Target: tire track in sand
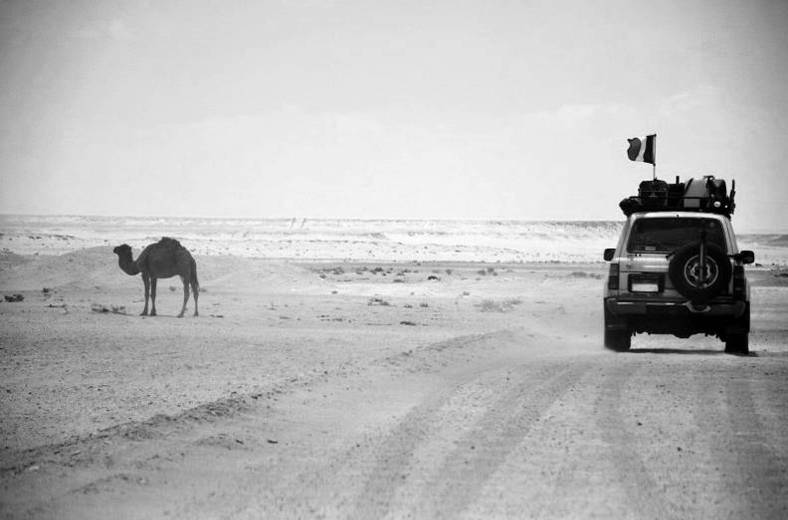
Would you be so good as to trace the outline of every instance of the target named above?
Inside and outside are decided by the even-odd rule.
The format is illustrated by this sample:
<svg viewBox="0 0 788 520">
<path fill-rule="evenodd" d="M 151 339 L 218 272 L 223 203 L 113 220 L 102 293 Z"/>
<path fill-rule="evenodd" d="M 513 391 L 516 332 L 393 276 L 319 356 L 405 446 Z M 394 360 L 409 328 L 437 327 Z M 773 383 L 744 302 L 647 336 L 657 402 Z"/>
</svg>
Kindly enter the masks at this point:
<svg viewBox="0 0 788 520">
<path fill-rule="evenodd" d="M 378 454 L 376 464 L 369 476 L 362 492 L 355 500 L 355 509 L 349 518 L 372 518 L 412 516 L 426 518 L 456 518 L 476 499 L 486 481 L 522 441 L 530 429 L 549 407 L 566 392 L 570 385 L 588 371 L 588 365 L 577 363 L 567 366 L 553 362 L 506 367 L 513 372 L 519 371 L 533 377 L 514 376 L 517 381 L 492 401 L 476 421 L 466 425 L 466 432 L 445 431 L 447 427 L 456 428 L 457 424 L 447 423 L 436 416 L 440 408 L 456 391 L 416 408 L 401 421 L 398 427 L 387 436 L 382 453 Z M 424 462 L 417 455 L 423 445 L 454 437 L 441 460 Z M 398 490 L 415 480 L 419 489 L 417 500 L 406 500 L 401 511 L 395 502 Z M 493 391 L 498 377 L 486 383 Z"/>
<path fill-rule="evenodd" d="M 600 390 L 597 402 L 597 424 L 602 437 L 610 452 L 609 457 L 613 464 L 618 477 L 616 482 L 610 484 L 620 486 L 626 494 L 626 506 L 629 510 L 628 517 L 645 518 L 676 519 L 682 518 L 677 506 L 673 503 L 659 490 L 663 489 L 648 469 L 643 458 L 636 448 L 636 438 L 624 417 L 621 407 L 629 398 L 625 389 L 626 383 L 633 377 L 640 366 L 625 356 L 617 356 L 617 364 L 605 377 L 605 382 Z"/>
<path fill-rule="evenodd" d="M 719 482 L 721 496 L 717 502 L 718 518 L 788 518 L 788 461 L 771 445 L 755 402 L 763 402 L 768 396 L 753 397 L 753 382 L 741 374 L 736 365 L 711 374 L 705 374 L 696 387 L 700 405 L 706 413 L 699 413 L 698 420 L 702 428 L 709 433 L 709 443 L 714 465 L 708 477 Z"/>
<path fill-rule="evenodd" d="M 495 355 L 486 360 L 484 352 L 500 350 L 521 340 L 510 329 L 457 337 L 426 345 L 408 352 L 395 354 L 373 361 L 370 365 L 381 378 L 364 382 L 378 388 L 371 393 L 384 391 L 391 385 L 407 385 L 406 381 L 417 381 L 425 375 L 443 373 L 440 377 L 446 382 L 396 423 L 401 425 L 414 415 L 431 418 L 421 423 L 413 422 L 402 428 L 403 436 L 414 440 L 414 446 L 422 446 L 417 439 L 430 437 L 436 423 L 448 419 L 456 425 L 466 419 L 465 414 L 473 416 L 498 394 L 497 390 L 479 382 L 479 375 L 508 366 Z M 389 445 L 389 428 L 381 434 L 373 429 L 350 439 L 341 451 L 333 451 L 340 446 L 322 446 L 296 456 L 289 464 L 303 464 L 302 469 L 260 486 L 260 479 L 238 478 L 232 487 L 234 493 L 240 493 L 244 497 L 237 506 L 230 508 L 229 517 L 255 517 L 286 514 L 293 517 L 348 517 L 348 511 L 358 511 L 356 498 L 365 488 L 368 474 L 381 462 L 380 455 Z M 407 469 L 407 459 L 394 458 L 388 461 L 391 474 L 397 474 L 400 468 Z M 399 400 L 398 390 L 381 396 L 383 409 L 389 409 L 385 399 Z M 361 399 L 356 410 L 363 416 L 369 413 Z M 215 499 L 207 497 L 198 501 L 209 507 Z M 379 494 L 386 496 L 390 486 L 383 485 Z M 459 409 L 462 417 L 446 417 Z M 378 501 L 379 497 L 372 493 L 367 500 Z M 377 516 L 358 513 L 364 518 Z M 184 511 L 180 516 L 189 517 Z"/>
<path fill-rule="evenodd" d="M 731 428 L 734 433 L 737 447 L 737 461 L 747 486 L 741 490 L 750 504 L 749 514 L 763 518 L 788 518 L 788 465 L 786 460 L 773 449 L 763 433 L 764 429 L 761 418 L 757 412 L 753 395 L 753 386 L 751 380 L 740 377 L 733 377 L 730 384 L 726 386 L 726 399 L 729 411 L 736 411 L 730 415 Z"/>
</svg>

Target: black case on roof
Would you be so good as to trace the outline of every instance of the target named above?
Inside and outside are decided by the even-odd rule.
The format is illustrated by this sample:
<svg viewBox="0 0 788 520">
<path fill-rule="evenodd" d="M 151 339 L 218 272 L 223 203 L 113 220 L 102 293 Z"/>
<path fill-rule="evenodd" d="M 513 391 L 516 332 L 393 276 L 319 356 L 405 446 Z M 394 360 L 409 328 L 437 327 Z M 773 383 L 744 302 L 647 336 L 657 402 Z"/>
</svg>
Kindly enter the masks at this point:
<svg viewBox="0 0 788 520">
<path fill-rule="evenodd" d="M 670 211 L 687 211 L 710 212 L 724 215 L 730 218 L 734 211 L 735 181 L 732 181 L 730 194 L 728 193 L 725 180 L 716 178 L 711 174 L 698 179 L 690 179 L 685 183 L 676 178 L 676 183 L 668 183 L 664 180 L 656 179 L 641 182 L 638 188 L 638 195 L 628 197 L 622 200 L 619 205 L 624 214 L 628 216 L 637 212 Z"/>
</svg>

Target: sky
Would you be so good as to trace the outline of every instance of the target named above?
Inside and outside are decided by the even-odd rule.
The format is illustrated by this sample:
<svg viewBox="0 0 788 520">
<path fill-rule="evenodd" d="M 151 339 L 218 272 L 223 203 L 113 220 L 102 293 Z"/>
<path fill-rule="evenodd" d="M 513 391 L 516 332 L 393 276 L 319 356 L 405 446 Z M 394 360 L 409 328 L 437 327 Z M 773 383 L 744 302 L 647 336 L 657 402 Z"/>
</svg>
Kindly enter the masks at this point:
<svg viewBox="0 0 788 520">
<path fill-rule="evenodd" d="M 737 230 L 788 230 L 788 1 L 704 1 L 400 1 L 288 0 L 0 1 L 0 213 L 252 217 L 577 220 L 623 219 L 617 204 L 653 175 L 651 165 L 627 160 L 627 138 L 657 133 L 656 176 L 670 180 L 711 174 L 737 182 Z"/>
</svg>

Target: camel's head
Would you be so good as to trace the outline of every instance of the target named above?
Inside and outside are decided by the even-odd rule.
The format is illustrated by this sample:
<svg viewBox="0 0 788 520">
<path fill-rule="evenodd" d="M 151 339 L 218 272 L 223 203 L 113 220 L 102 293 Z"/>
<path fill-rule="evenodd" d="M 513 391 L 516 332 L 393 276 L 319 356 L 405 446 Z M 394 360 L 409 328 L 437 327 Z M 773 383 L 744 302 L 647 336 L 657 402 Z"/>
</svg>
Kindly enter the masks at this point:
<svg viewBox="0 0 788 520">
<path fill-rule="evenodd" d="M 121 244 L 123 245 L 118 246 L 113 249 L 113 252 L 119 256 L 120 257 L 128 256 L 131 255 L 132 250 L 130 246 L 126 244 Z"/>
</svg>

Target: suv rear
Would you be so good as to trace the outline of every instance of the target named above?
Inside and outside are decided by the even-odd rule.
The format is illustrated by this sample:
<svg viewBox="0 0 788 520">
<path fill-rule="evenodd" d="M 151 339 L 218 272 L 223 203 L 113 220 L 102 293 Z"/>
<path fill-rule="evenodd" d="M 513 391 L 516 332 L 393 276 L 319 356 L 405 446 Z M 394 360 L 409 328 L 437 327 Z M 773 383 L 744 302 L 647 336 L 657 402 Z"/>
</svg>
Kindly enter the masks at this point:
<svg viewBox="0 0 788 520">
<path fill-rule="evenodd" d="M 750 294 L 743 265 L 754 262 L 754 254 L 750 251 L 739 251 L 730 218 L 733 204 L 729 207 L 717 205 L 713 212 L 701 205 L 690 204 L 691 210 L 687 210 L 686 202 L 656 207 L 647 204 L 629 213 L 616 248 L 605 250 L 604 260 L 610 261 L 609 274 L 604 291 L 604 341 L 606 347 L 618 351 L 629 350 L 633 333 L 671 334 L 683 338 L 699 333 L 716 336 L 725 342 L 725 352 L 748 354 L 748 337 L 750 325 Z"/>
</svg>

